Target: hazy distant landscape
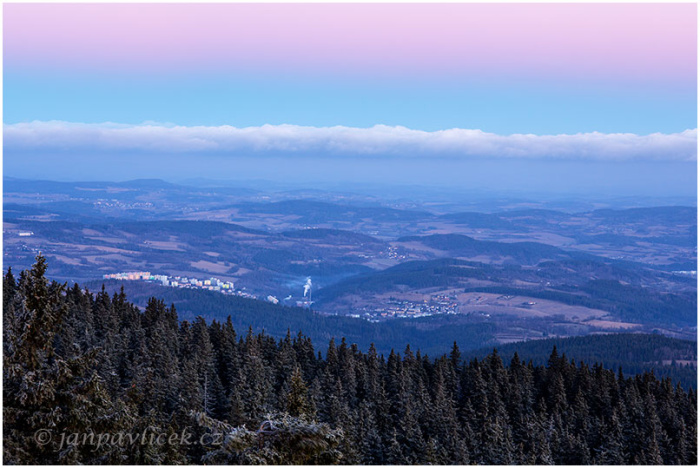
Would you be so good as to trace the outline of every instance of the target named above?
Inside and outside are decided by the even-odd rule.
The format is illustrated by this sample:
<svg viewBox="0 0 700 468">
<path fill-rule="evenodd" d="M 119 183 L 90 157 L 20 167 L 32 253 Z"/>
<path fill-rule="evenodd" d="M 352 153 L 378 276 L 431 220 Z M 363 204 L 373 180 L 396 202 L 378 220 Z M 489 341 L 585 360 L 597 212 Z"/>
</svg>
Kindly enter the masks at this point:
<svg viewBox="0 0 700 468">
<path fill-rule="evenodd" d="M 537 202 L 525 197 L 481 196 L 482 205 L 463 212 L 445 201 L 469 195 L 430 193 L 371 195 L 362 192 L 299 189 L 267 190 L 250 186 L 184 185 L 155 180 L 74 183 L 5 179 L 4 262 L 16 268 L 28 268 L 39 251 L 48 258 L 53 279 L 101 287 L 102 276 L 122 272 L 140 272 L 201 280 L 215 278 L 232 283 L 239 292 L 279 306 L 301 307 L 317 314 L 376 322 L 409 322 L 392 325 L 403 329 L 448 320 L 445 330 L 455 326 L 485 330 L 477 341 L 469 342 L 455 332 L 441 342 L 445 348 L 453 339 L 472 349 L 484 344 L 616 332 L 651 332 L 684 339 L 696 339 L 696 208 L 692 206 L 643 206 L 643 200 L 551 199 Z M 143 290 L 171 301 L 179 288 L 161 286 L 159 282 L 120 281 L 128 292 Z M 186 301 L 178 307 L 182 315 L 224 318 Z M 411 337 L 399 334 L 394 342 L 382 341 L 382 349 L 402 348 Z M 338 337 L 346 330 L 330 327 L 326 334 Z M 310 302 L 302 286 L 311 279 Z M 115 280 L 106 282 L 114 290 Z"/>
</svg>

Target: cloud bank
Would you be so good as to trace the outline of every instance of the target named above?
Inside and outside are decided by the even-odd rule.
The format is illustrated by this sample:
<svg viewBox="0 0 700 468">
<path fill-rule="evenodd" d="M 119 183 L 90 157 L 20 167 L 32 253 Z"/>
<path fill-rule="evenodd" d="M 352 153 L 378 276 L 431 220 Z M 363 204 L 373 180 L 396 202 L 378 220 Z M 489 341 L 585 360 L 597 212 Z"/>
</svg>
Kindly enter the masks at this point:
<svg viewBox="0 0 700 468">
<path fill-rule="evenodd" d="M 240 128 L 229 126 L 182 126 L 154 123 L 131 125 L 110 123 L 92 124 L 57 121 L 34 121 L 4 125 L 4 151 L 55 152 L 101 152 L 188 153 L 262 157 L 267 155 L 328 157 L 405 158 L 495 159 L 499 158 L 616 161 L 695 161 L 697 157 L 697 129 L 670 134 L 590 133 L 547 135 L 521 134 L 501 135 L 475 130 L 457 128 L 430 132 L 396 126 L 376 125 L 370 128 L 341 127 L 314 127 L 291 125 L 268 125 Z"/>
</svg>

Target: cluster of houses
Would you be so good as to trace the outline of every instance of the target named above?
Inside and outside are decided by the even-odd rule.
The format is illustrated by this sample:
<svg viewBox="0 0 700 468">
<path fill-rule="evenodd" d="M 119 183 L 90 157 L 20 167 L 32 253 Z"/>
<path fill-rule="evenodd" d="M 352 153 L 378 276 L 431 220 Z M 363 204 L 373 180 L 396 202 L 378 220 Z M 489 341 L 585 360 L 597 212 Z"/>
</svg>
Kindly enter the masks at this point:
<svg viewBox="0 0 700 468">
<path fill-rule="evenodd" d="M 223 281 L 214 277 L 204 280 L 179 276 L 156 275 L 144 271 L 138 272 L 127 272 L 108 274 L 103 275 L 103 279 L 109 279 L 135 281 L 145 281 L 158 282 L 165 286 L 181 288 L 197 289 L 201 289 L 220 292 L 225 294 L 236 295 L 244 297 L 255 298 L 255 296 L 244 291 L 236 291 L 234 287 L 234 283 L 229 281 Z"/>
<path fill-rule="evenodd" d="M 390 299 L 387 305 L 382 307 L 365 308 L 354 312 L 351 316 L 359 318 L 363 318 L 372 321 L 395 318 L 414 318 L 445 314 L 456 314 L 459 310 L 459 304 L 456 298 L 443 295 L 434 295 L 429 300 L 425 300 L 420 302 L 405 300 Z"/>
</svg>

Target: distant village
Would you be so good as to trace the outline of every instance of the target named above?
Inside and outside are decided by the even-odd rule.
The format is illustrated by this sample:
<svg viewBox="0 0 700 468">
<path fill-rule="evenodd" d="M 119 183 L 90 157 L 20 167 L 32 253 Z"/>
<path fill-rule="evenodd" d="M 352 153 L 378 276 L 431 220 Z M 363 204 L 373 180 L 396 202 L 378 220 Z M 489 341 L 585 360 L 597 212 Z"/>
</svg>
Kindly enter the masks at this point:
<svg viewBox="0 0 700 468">
<path fill-rule="evenodd" d="M 291 295 L 281 301 L 275 296 L 260 297 L 240 289 L 236 290 L 233 282 L 227 281 L 223 281 L 214 277 L 207 279 L 190 278 L 181 276 L 155 275 L 150 272 L 140 271 L 142 272 L 123 272 L 103 275 L 103 279 L 109 279 L 127 281 L 145 281 L 158 283 L 164 286 L 185 289 L 199 289 L 213 291 L 228 295 L 233 295 L 253 299 L 262 299 L 277 305 L 281 302 L 286 304 L 293 303 L 298 307 L 309 308 L 314 303 L 311 300 L 311 290 L 312 286 L 311 279 L 307 278 L 303 288 L 303 297 L 299 300 L 294 300 Z"/>
<path fill-rule="evenodd" d="M 395 318 L 415 318 L 446 314 L 454 314 L 458 313 L 459 306 L 456 297 L 444 295 L 432 295 L 429 300 L 424 300 L 419 302 L 415 301 L 392 299 L 389 300 L 387 306 L 356 309 L 351 317 L 362 318 L 373 322 Z"/>
<path fill-rule="evenodd" d="M 214 277 L 204 280 L 179 276 L 154 275 L 149 272 L 123 272 L 103 275 L 103 279 L 108 279 L 134 281 L 144 281 L 157 282 L 164 286 L 187 289 L 200 289 L 214 291 L 229 295 L 233 295 L 255 299 L 258 297 L 241 290 L 236 290 L 233 282 L 227 281 L 223 281 Z M 272 297 L 271 295 L 268 300 L 274 302 Z"/>
</svg>

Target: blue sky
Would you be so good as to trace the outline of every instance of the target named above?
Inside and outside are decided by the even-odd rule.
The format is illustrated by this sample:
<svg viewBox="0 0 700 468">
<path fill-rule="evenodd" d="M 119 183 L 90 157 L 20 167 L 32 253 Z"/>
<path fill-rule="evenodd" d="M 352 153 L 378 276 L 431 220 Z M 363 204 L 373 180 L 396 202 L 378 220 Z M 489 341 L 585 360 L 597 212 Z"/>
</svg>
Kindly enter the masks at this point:
<svg viewBox="0 0 700 468">
<path fill-rule="evenodd" d="M 696 192 L 697 129 L 697 28 L 695 4 L 396 4 L 259 5 L 247 4 L 7 4 L 4 9 L 4 174 L 17 177 L 104 179 L 214 177 L 287 179 L 360 181 L 378 176 L 393 183 L 458 184 L 483 182 L 498 189 L 518 185 L 539 189 L 613 190 L 629 193 L 692 193 Z"/>
<path fill-rule="evenodd" d="M 535 83 L 520 83 L 515 79 L 492 83 L 446 80 L 434 80 L 430 83 L 411 80 L 364 83 L 347 80 L 302 80 L 297 78 L 173 77 L 166 81 L 150 76 L 128 76 L 124 77 L 40 75 L 28 76 L 10 71 L 5 72 L 4 121 L 9 123 L 56 120 L 91 123 L 110 122 L 138 124 L 147 121 L 192 125 L 230 125 L 239 127 L 272 124 L 369 127 L 376 124 L 397 125 L 428 131 L 452 128 L 478 129 L 499 134 L 522 133 L 548 134 L 590 132 L 672 133 L 696 127 L 696 96 L 686 90 L 665 89 L 651 90 L 643 87 L 613 88 L 584 84 L 573 94 L 569 88 Z"/>
</svg>

